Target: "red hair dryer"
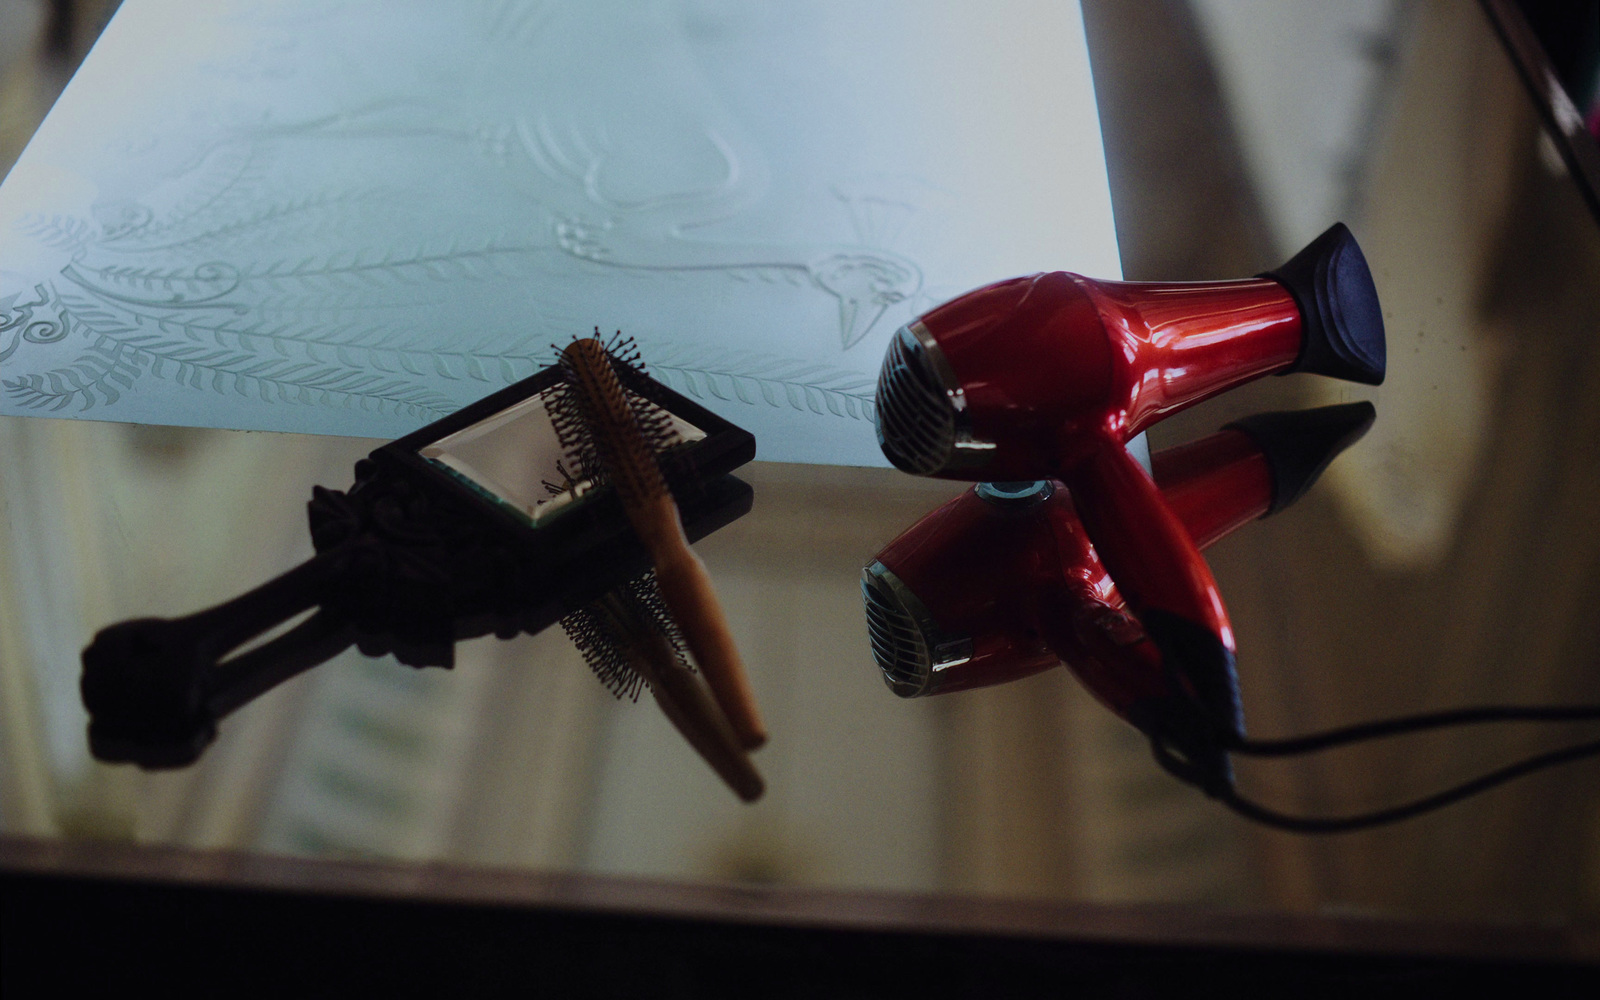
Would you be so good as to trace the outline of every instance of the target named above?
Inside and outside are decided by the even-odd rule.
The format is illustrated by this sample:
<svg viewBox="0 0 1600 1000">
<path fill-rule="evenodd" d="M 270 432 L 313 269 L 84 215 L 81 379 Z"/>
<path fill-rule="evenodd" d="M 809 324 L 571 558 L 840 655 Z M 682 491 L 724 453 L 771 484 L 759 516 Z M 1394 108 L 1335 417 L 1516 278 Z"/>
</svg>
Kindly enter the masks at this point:
<svg viewBox="0 0 1600 1000">
<path fill-rule="evenodd" d="M 877 390 L 878 434 L 884 453 L 896 466 L 913 474 L 984 481 L 1060 480 L 1073 495 L 1075 509 L 1109 574 L 1171 671 L 1177 672 L 1218 711 L 1213 721 L 1218 737 L 1243 737 L 1237 705 L 1222 705 L 1221 693 L 1232 688 L 1234 639 L 1223 603 L 1208 568 L 1185 527 L 1125 448 L 1126 441 L 1164 416 L 1260 376 L 1302 371 L 1376 384 L 1383 379 L 1385 353 L 1382 317 L 1369 269 L 1350 231 L 1338 223 L 1280 269 L 1250 280 L 1195 283 L 1140 283 L 1097 281 L 1066 272 L 1044 273 L 985 286 L 943 305 L 898 331 L 883 364 Z"/>
<path fill-rule="evenodd" d="M 1192 689 L 1172 671 L 1127 606 L 1083 528 L 1071 495 L 1051 480 L 981 484 L 935 510 L 886 546 L 863 572 L 862 587 L 874 657 L 889 687 L 904 698 L 998 684 L 1065 663 L 1103 703 L 1153 737 L 1176 743 L 1194 759 L 1204 757 L 1211 717 L 1237 718 L 1240 700 L 1231 674 L 1223 690 Z M 1161 497 L 1199 549 L 1208 546 L 1252 519 L 1273 514 L 1299 499 L 1333 458 L 1365 433 L 1375 417 L 1371 403 L 1356 403 L 1305 411 L 1264 414 L 1242 420 L 1203 440 L 1157 453 L 1152 462 Z"/>
</svg>

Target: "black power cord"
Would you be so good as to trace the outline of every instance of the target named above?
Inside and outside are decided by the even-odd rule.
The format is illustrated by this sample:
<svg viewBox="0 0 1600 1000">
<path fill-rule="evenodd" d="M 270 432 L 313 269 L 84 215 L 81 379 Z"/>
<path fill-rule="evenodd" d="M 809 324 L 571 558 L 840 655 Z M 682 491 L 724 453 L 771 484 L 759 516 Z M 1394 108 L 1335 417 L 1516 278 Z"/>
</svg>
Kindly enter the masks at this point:
<svg viewBox="0 0 1600 1000">
<path fill-rule="evenodd" d="M 1544 722 L 1600 720 L 1600 706 L 1574 706 L 1485 706 L 1419 714 L 1353 725 L 1301 737 L 1265 740 L 1243 738 L 1224 745 L 1226 750 L 1246 756 L 1286 756 L 1299 755 L 1370 740 L 1453 726 L 1502 722 Z"/>
<path fill-rule="evenodd" d="M 1198 787 L 1240 815 L 1267 826 L 1293 832 L 1319 834 L 1352 832 L 1398 822 L 1447 806 L 1530 773 L 1600 754 L 1600 739 L 1541 753 L 1431 795 L 1392 807 L 1359 814 L 1330 817 L 1300 816 L 1282 813 L 1239 795 L 1230 781 L 1203 780 L 1199 769 L 1159 738 L 1151 742 L 1157 762 L 1177 778 Z M 1456 726 L 1506 722 L 1554 722 L 1600 720 L 1600 706 L 1486 706 L 1421 714 L 1359 724 L 1301 737 L 1265 740 L 1230 737 L 1220 740 L 1222 750 L 1246 756 L 1279 757 L 1300 755 L 1382 738 Z"/>
</svg>

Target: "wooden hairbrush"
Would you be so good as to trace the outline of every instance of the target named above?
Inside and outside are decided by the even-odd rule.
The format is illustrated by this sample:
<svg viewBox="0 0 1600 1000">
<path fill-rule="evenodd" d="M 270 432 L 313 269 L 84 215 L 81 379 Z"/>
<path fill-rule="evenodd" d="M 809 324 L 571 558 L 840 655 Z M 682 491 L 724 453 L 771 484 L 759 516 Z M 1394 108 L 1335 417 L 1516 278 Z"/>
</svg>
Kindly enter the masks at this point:
<svg viewBox="0 0 1600 1000">
<path fill-rule="evenodd" d="M 766 733 L 749 681 L 704 565 L 688 546 L 678 509 L 657 456 L 669 449 L 673 438 L 668 414 L 640 404 L 623 389 L 613 365 L 630 361 L 616 358 L 598 337 L 575 340 L 562 350 L 560 364 L 566 377 L 565 391 L 551 404 L 551 415 L 558 435 L 581 476 L 614 487 L 627 519 L 649 553 L 663 606 L 679 632 L 741 748 L 751 751 L 765 743 Z"/>
</svg>

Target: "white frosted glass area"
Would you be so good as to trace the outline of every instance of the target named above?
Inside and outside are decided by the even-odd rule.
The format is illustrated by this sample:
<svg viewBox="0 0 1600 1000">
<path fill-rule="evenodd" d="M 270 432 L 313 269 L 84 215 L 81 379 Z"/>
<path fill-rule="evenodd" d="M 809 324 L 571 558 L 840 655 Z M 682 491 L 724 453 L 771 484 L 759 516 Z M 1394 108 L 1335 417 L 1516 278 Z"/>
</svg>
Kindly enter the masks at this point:
<svg viewBox="0 0 1600 1000">
<path fill-rule="evenodd" d="M 553 345 L 598 328 L 634 336 L 653 375 L 755 434 L 761 459 L 883 465 L 871 426 L 875 374 L 892 330 L 951 295 L 1010 275 L 1060 267 L 1107 278 L 1120 274 L 1082 23 L 1076 3 L 788 2 L 315 2 L 127 0 L 0 190 L 0 412 L 395 438 L 550 363 Z"/>
</svg>

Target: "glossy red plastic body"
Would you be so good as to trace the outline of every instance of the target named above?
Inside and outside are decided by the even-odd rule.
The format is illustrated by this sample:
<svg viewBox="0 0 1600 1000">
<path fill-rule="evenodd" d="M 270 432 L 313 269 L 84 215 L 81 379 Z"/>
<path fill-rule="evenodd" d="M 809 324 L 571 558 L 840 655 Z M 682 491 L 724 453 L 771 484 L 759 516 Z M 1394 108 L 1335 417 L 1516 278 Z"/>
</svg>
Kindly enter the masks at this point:
<svg viewBox="0 0 1600 1000">
<path fill-rule="evenodd" d="M 883 549 L 876 558 L 922 600 L 941 632 L 973 640 L 971 659 L 942 670 L 934 691 L 941 693 L 1003 683 L 1065 663 L 1099 699 L 1125 718 L 1138 702 L 1173 695 L 1160 654 L 1130 610 L 1086 533 L 1070 492 L 1059 487 L 1049 499 L 1023 510 L 989 503 L 970 490 L 926 516 Z M 1266 461 L 1250 436 L 1229 429 L 1185 446 L 1159 452 L 1152 460 L 1165 503 L 1198 545 L 1208 545 L 1266 512 L 1272 500 L 1272 481 Z"/>
<path fill-rule="evenodd" d="M 910 588 L 930 612 L 941 633 L 973 641 L 968 661 L 938 672 L 939 693 L 1004 682 L 1057 666 L 1061 658 L 1047 645 L 1042 628 L 1041 598 L 1092 569 L 1091 549 L 1064 490 L 1059 490 L 1050 500 L 1024 511 L 1009 511 L 985 502 L 971 489 L 927 515 L 885 547 L 876 558 Z"/>
<path fill-rule="evenodd" d="M 1267 513 L 1274 493 L 1271 471 L 1256 441 L 1243 431 L 1225 430 L 1198 441 L 1162 450 L 1152 456 L 1153 475 L 1163 497 L 1199 549 L 1203 550 L 1248 522 Z"/>
<path fill-rule="evenodd" d="M 960 296 L 920 317 L 961 387 L 972 436 L 995 446 L 980 467 L 946 473 L 949 477 L 995 482 L 1053 477 L 1088 457 L 1103 437 L 1122 443 L 1164 416 L 1247 381 L 1291 366 L 1300 351 L 1301 321 L 1294 299 L 1282 285 L 1268 279 L 1191 283 L 1141 283 L 1098 281 L 1067 272 L 1051 272 L 1000 282 Z"/>
<path fill-rule="evenodd" d="M 1144 471 L 1125 451 L 1126 441 L 1162 417 L 1258 377 L 1291 368 L 1301 351 L 1302 320 L 1292 294 L 1276 281 L 1262 278 L 1200 283 L 1141 283 L 1098 281 L 1067 272 L 1050 272 L 996 283 L 973 291 L 933 310 L 920 320 L 962 391 L 962 418 L 972 439 L 990 446 L 968 464 L 941 475 L 982 481 L 1060 479 L 1076 499 L 1077 514 L 1125 599 L 1136 613 L 1159 612 L 1152 620 L 1182 619 L 1214 637 L 1217 653 L 1191 669 L 1228 672 L 1210 683 L 1231 684 L 1232 630 L 1220 593 L 1191 536 Z"/>
</svg>

